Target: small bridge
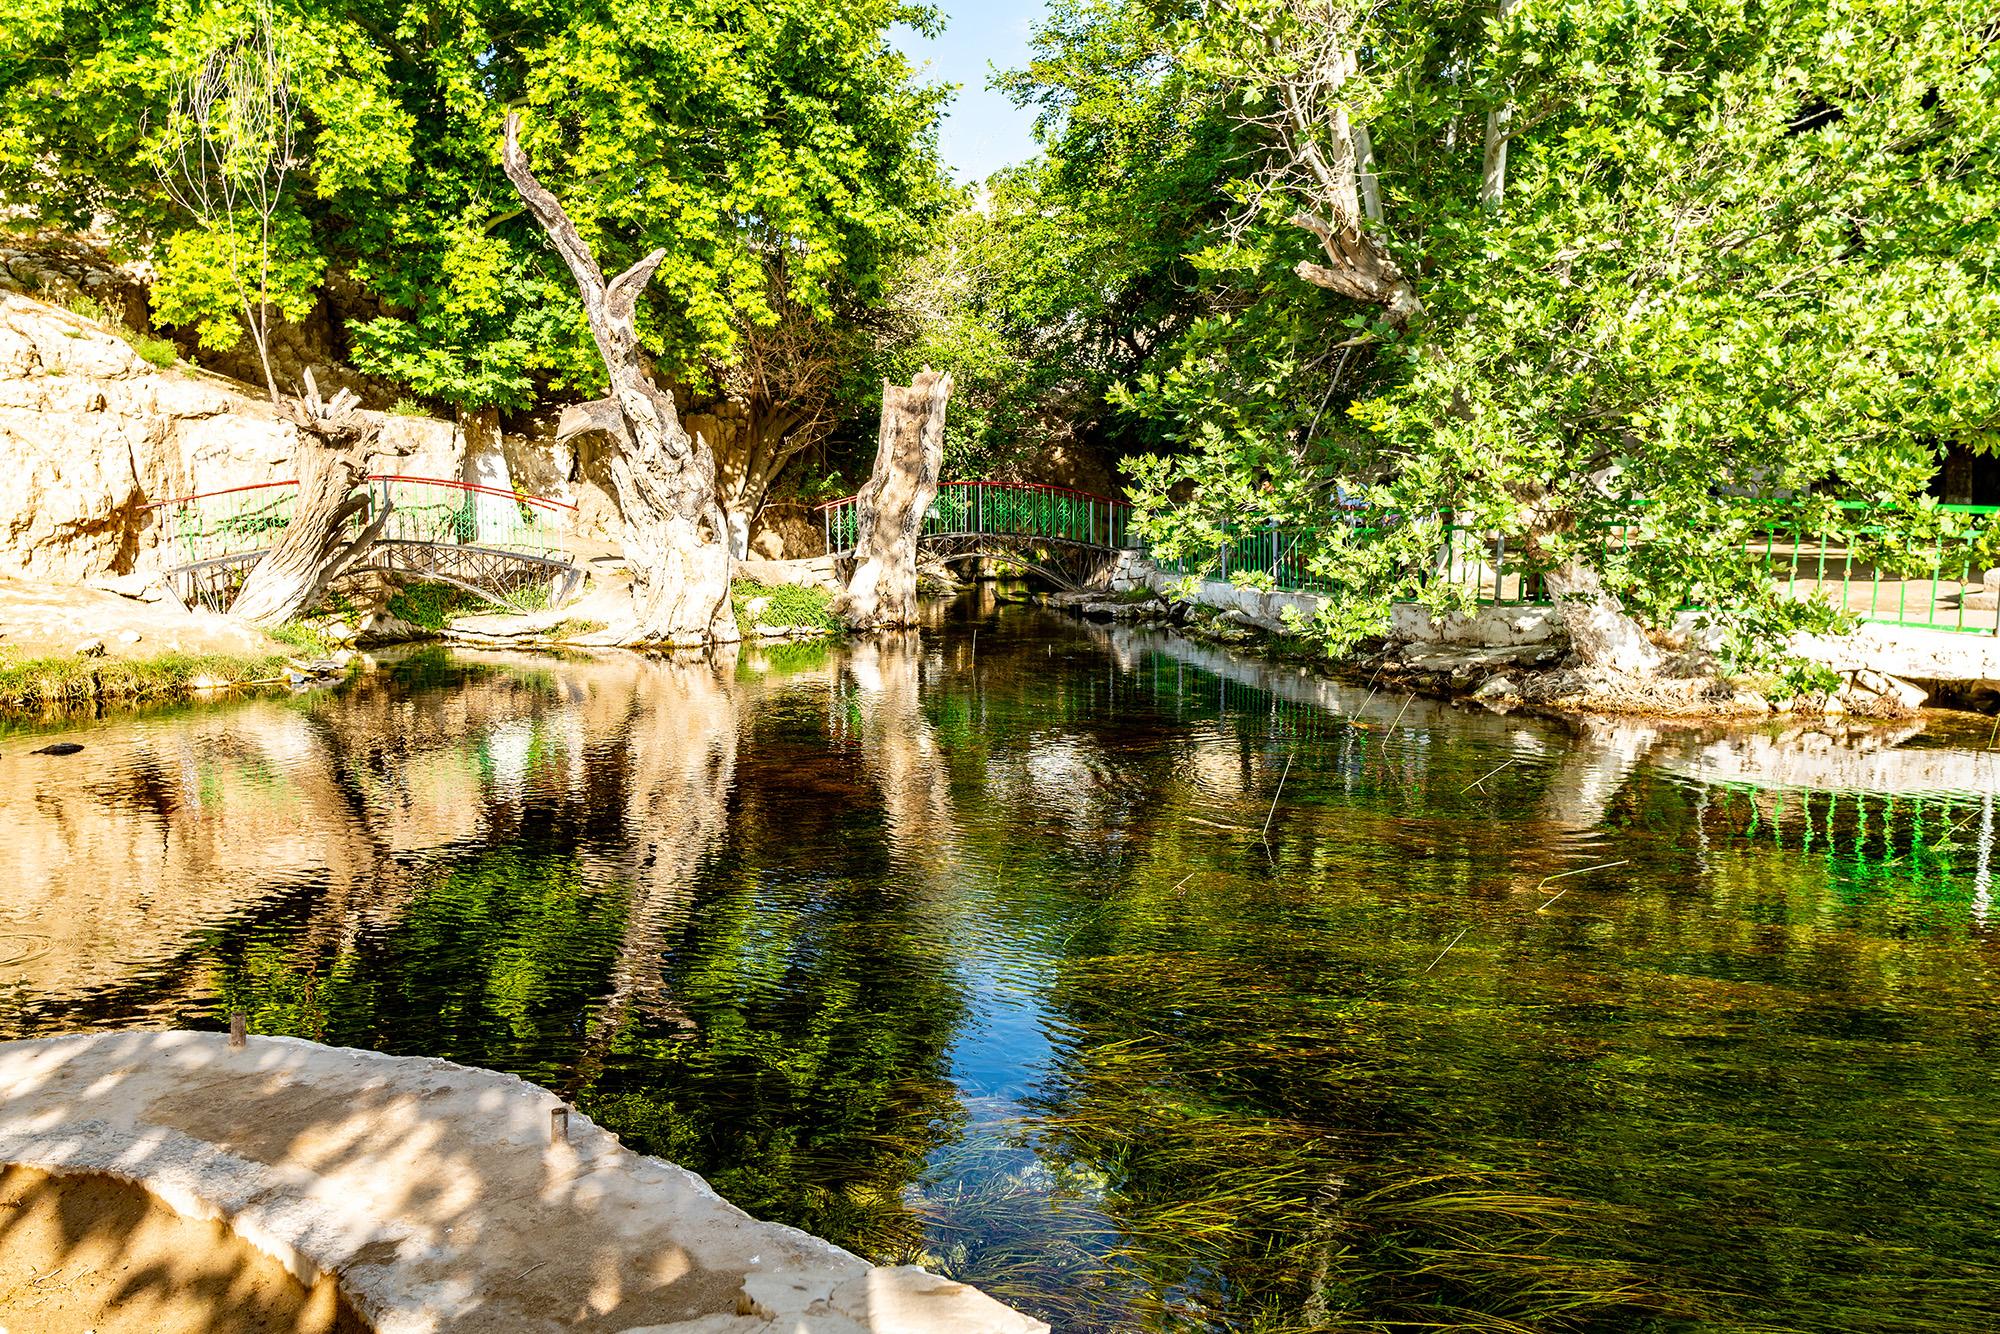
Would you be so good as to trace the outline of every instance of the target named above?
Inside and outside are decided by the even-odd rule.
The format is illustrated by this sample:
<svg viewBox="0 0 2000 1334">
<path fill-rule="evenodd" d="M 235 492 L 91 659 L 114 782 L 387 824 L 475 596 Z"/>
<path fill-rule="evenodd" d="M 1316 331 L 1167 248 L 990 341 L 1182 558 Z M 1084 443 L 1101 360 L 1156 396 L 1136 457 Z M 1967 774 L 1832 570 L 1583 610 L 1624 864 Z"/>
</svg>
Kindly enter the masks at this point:
<svg viewBox="0 0 2000 1334">
<path fill-rule="evenodd" d="M 1131 506 L 1127 502 L 1068 488 L 1042 484 L 975 480 L 943 483 L 927 514 L 918 540 L 921 554 L 947 562 L 981 555 L 1019 565 L 1067 589 L 1081 588 L 1104 577 L 1121 552 L 1141 546 L 1130 530 Z M 858 527 L 857 497 L 851 496 L 819 505 L 829 554 L 842 555 L 855 549 Z"/>
<path fill-rule="evenodd" d="M 362 485 L 374 501 L 369 514 L 391 507 L 383 533 L 351 573 L 372 570 L 456 586 L 500 607 L 517 607 L 524 599 L 545 597 L 548 606 L 559 606 L 580 588 L 584 574 L 567 548 L 569 523 L 575 505 L 464 481 L 375 474 Z M 226 611 L 245 579 L 291 521 L 297 481 L 277 481 L 155 502 L 171 533 L 165 542 L 168 586 L 188 605 Z M 368 519 L 363 515 L 349 522 L 355 533 Z"/>
</svg>

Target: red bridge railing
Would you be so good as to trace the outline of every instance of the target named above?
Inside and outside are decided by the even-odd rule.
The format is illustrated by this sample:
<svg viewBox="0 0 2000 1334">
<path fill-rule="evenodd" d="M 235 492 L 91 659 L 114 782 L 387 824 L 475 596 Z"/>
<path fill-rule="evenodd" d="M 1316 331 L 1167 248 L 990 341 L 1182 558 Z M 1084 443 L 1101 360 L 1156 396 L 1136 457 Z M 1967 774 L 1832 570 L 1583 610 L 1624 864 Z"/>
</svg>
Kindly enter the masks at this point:
<svg viewBox="0 0 2000 1334">
<path fill-rule="evenodd" d="M 570 518 L 576 511 L 575 504 L 472 482 L 392 474 L 375 474 L 362 484 L 377 502 L 370 512 L 378 513 L 385 502 L 392 508 L 381 538 L 390 541 L 475 546 L 547 555 L 566 551 Z M 172 562 L 184 566 L 267 548 L 291 521 L 297 485 L 296 479 L 245 485 L 154 502 L 146 508 L 162 512 L 171 534 Z"/>
</svg>

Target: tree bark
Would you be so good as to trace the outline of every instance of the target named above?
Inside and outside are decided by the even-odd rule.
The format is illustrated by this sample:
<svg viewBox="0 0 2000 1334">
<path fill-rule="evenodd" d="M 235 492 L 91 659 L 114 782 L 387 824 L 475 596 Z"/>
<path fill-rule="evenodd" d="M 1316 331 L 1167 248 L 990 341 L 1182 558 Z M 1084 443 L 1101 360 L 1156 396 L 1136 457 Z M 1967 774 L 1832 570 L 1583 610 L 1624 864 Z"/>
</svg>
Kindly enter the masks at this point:
<svg viewBox="0 0 2000 1334">
<path fill-rule="evenodd" d="M 271 550 L 250 573 L 232 603 L 230 613 L 258 626 L 275 627 L 314 607 L 332 582 L 353 567 L 369 550 L 387 522 L 392 507 L 385 501 L 377 511 L 369 494 L 356 492 L 365 478 L 368 455 L 380 432 L 380 420 L 357 410 L 355 396 L 345 389 L 323 402 L 310 370 L 306 371 L 306 399 L 280 405 L 298 432 L 294 458 L 299 483 L 292 518 Z M 348 536 L 347 521 L 363 514 L 369 517 L 356 535 Z"/>
<path fill-rule="evenodd" d="M 925 517 L 936 496 L 942 462 L 946 409 L 953 386 L 952 377 L 924 368 L 907 388 L 885 383 L 877 456 L 870 480 L 857 497 L 857 539 L 848 586 L 833 609 L 855 629 L 884 629 L 917 624 L 917 545 Z"/>
<path fill-rule="evenodd" d="M 1334 45 L 1302 76 L 1286 82 L 1278 89 L 1287 124 L 1285 137 L 1298 177 L 1311 184 L 1302 192 L 1306 203 L 1290 220 L 1318 237 L 1328 264 L 1300 261 L 1294 271 L 1305 281 L 1382 309 L 1385 321 L 1397 328 L 1405 327 L 1422 315 L 1422 305 L 1414 286 L 1375 236 L 1366 231 L 1364 219 L 1380 215 L 1379 193 L 1373 166 L 1372 144 L 1365 129 L 1356 131 L 1340 92 L 1359 66 L 1353 50 Z"/>
<path fill-rule="evenodd" d="M 1573 660 L 1585 666 L 1599 668 L 1638 678 L 1654 675 L 1662 664 L 1662 655 L 1636 621 L 1623 608 L 1616 596 L 1604 587 L 1599 571 L 1587 561 L 1575 556 L 1553 558 L 1545 542 L 1559 530 L 1554 524 L 1523 534 L 1528 557 L 1545 567 L 1544 580 L 1571 642 Z"/>
<path fill-rule="evenodd" d="M 714 458 L 684 428 L 671 395 L 654 386 L 644 367 L 634 325 L 637 299 L 667 253 L 658 249 L 607 283 L 594 257 L 559 202 L 537 179 L 518 140 L 518 114 L 509 113 L 504 127 L 503 168 L 570 269 L 610 383 L 611 396 L 564 422 L 587 421 L 586 429 L 605 429 L 616 443 L 608 462 L 623 527 L 623 550 L 633 577 L 633 620 L 626 643 L 686 646 L 738 639 L 729 599 L 731 568 L 726 519 L 716 491 Z"/>
<path fill-rule="evenodd" d="M 736 559 L 748 558 L 750 530 L 781 470 L 803 447 L 786 438 L 799 423 L 794 415 L 779 410 L 768 413 L 750 412 L 742 422 L 740 447 L 729 457 L 717 456 L 719 490 L 727 519 L 730 549 Z"/>
<path fill-rule="evenodd" d="M 1503 203 L 1512 105 L 1511 99 L 1489 112 L 1487 117 L 1479 198 L 1482 207 L 1496 211 Z M 1517 0 L 1500 0 L 1498 14 L 1502 25 L 1517 5 Z"/>
</svg>

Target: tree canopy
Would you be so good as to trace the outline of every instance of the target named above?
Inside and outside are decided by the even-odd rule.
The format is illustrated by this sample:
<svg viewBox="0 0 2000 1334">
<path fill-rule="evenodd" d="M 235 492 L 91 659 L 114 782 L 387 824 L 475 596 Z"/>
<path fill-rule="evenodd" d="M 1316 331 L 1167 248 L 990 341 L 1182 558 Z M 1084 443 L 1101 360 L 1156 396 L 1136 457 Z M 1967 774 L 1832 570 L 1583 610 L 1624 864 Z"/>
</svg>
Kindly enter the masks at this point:
<svg viewBox="0 0 2000 1334">
<path fill-rule="evenodd" d="M 467 407 L 521 407 L 546 388 L 594 387 L 599 377 L 573 292 L 498 169 L 498 128 L 504 108 L 525 108 L 525 141 L 598 253 L 617 266 L 659 245 L 667 250 L 642 326 L 670 374 L 699 379 L 731 361 L 744 329 L 774 322 L 769 267 L 782 256 L 787 297 L 825 319 L 841 301 L 879 296 L 883 267 L 947 197 L 935 156 L 935 120 L 946 89 L 920 86 L 885 34 L 892 23 L 934 24 L 930 10 L 889 0 L 710 0 L 572 5 L 510 0 L 443 6 L 418 0 L 362 5 L 304 0 L 271 11 L 293 55 L 293 94 L 301 116 L 296 183 L 279 218 L 274 301 L 295 317 L 327 293 L 340 305 L 355 364 L 429 397 Z M 162 196 L 152 162 L 171 79 L 257 18 L 256 0 L 29 0 L 0 14 L 0 193 L 24 223 L 79 227 L 101 218 L 137 253 L 159 252 L 156 308 L 164 319 L 200 325 L 209 347 L 233 344 L 238 331 L 214 236 L 191 227 Z"/>
<path fill-rule="evenodd" d="M 1443 519 L 1519 535 L 1549 567 L 1582 560 L 1646 609 L 1765 598 L 1740 552 L 1761 498 L 1830 507 L 1838 496 L 1904 507 L 1906 541 L 1932 538 L 1951 522 L 1919 499 L 1948 441 L 1990 448 L 2000 430 L 2000 213 L 2000 46 L 1989 8 L 1962 0 L 1734 0 L 1730 3 L 1521 0 L 1503 4 L 1242 0 L 1209 5 L 1059 3 L 1013 91 L 1038 109 L 1048 154 L 1023 217 L 1099 219 L 1138 269 L 1171 277 L 1143 312 L 1119 280 L 1080 263 L 1025 279 L 1063 311 L 1043 322 L 1139 349 L 1113 396 L 1167 441 L 1126 461 L 1154 538 L 1168 551 L 1208 548 L 1228 525 L 1282 521 L 1329 527 L 1322 572 L 1367 597 L 1368 613 L 1329 628 L 1341 639 L 1366 627 L 1389 595 L 1441 595 L 1430 573 Z M 1332 521 L 1345 499 L 1397 516 L 1392 537 L 1356 545 Z M 1598 541 L 1638 498 L 1660 540 L 1605 554 Z M 1497 140 L 1505 149 L 1498 190 L 1483 188 Z M 1362 281 L 1378 262 L 1411 293 Z"/>
</svg>

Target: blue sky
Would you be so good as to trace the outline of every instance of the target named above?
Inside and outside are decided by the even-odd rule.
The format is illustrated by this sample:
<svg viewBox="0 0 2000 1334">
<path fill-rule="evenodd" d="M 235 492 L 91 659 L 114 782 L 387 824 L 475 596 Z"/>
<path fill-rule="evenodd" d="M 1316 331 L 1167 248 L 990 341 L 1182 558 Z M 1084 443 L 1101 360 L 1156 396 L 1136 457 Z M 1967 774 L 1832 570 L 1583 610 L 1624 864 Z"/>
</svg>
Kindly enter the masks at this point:
<svg viewBox="0 0 2000 1334">
<path fill-rule="evenodd" d="M 992 171 L 1033 155 L 1032 114 L 1015 107 L 1007 97 L 986 87 L 993 70 L 1020 68 L 1027 62 L 1031 30 L 1044 14 L 1044 0 L 945 0 L 939 6 L 947 15 L 945 31 L 937 40 L 923 39 L 907 28 L 894 29 L 893 38 L 919 67 L 925 82 L 947 82 L 962 85 L 947 110 L 940 134 L 941 155 L 957 180 L 964 184 L 984 180 Z"/>
</svg>

